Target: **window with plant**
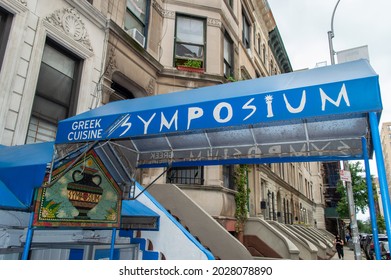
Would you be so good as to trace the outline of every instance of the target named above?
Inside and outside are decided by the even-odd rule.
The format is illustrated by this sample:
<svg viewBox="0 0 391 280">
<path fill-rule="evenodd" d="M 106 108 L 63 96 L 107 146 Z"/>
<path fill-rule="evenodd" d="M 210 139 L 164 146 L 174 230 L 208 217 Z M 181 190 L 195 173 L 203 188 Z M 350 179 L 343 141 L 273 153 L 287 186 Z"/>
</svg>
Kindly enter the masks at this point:
<svg viewBox="0 0 391 280">
<path fill-rule="evenodd" d="M 180 15 L 176 19 L 175 53 L 174 62 L 176 66 L 186 66 L 196 68 L 204 68 L 205 60 L 204 61 L 205 45 L 206 45 L 205 38 L 205 20 L 203 19 L 192 17 Z"/>
</svg>

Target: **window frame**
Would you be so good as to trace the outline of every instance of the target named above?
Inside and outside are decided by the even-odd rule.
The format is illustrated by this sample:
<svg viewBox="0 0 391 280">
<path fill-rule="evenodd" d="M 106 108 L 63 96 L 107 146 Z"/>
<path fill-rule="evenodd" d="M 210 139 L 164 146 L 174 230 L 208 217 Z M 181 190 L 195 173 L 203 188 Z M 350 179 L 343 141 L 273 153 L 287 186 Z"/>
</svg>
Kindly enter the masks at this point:
<svg viewBox="0 0 391 280">
<path fill-rule="evenodd" d="M 149 25 L 149 21 L 150 5 L 151 1 L 149 0 L 145 0 L 145 22 L 141 22 L 143 21 L 129 8 L 127 4 L 128 0 L 126 0 L 125 9 L 124 28 L 126 31 L 131 30 L 125 25 L 126 21 L 126 17 L 129 16 L 131 16 L 134 20 L 142 26 L 143 32 L 140 32 L 141 31 L 137 28 L 135 28 L 146 38 L 147 38 Z"/>
<path fill-rule="evenodd" d="M 243 10 L 242 15 L 242 42 L 245 48 L 247 49 L 251 48 L 251 26 L 252 28 L 250 21 L 247 16 L 245 12 Z M 245 28 L 246 27 L 248 28 Z"/>
<path fill-rule="evenodd" d="M 232 9 L 233 9 L 234 0 L 224 0 L 227 5 Z"/>
<path fill-rule="evenodd" d="M 1 70 L 4 59 L 9 37 L 13 19 L 14 15 L 5 9 L 1 7 L 0 8 L 1 19 L 0 22 L 0 72 Z"/>
<path fill-rule="evenodd" d="M 69 102 L 65 103 L 58 100 L 53 99 L 47 96 L 43 95 L 38 92 L 38 81 L 40 77 L 40 73 L 37 77 L 37 83 L 34 95 L 33 104 L 31 110 L 30 118 L 28 126 L 28 130 L 26 136 L 25 143 L 29 143 L 40 142 L 40 140 L 35 137 L 32 142 L 28 140 L 32 138 L 30 133 L 29 135 L 30 127 L 35 124 L 32 121 L 37 120 L 38 122 L 43 121 L 48 124 L 55 128 L 55 131 L 57 131 L 58 123 L 58 119 L 56 124 L 50 119 L 34 112 L 34 102 L 39 98 L 43 100 L 43 102 L 47 101 L 55 103 L 57 105 L 64 107 L 66 110 L 66 114 L 65 118 L 67 118 L 75 115 L 77 111 L 77 102 L 79 95 L 79 91 L 81 80 L 82 69 L 83 63 L 83 59 L 67 49 L 48 37 L 47 37 L 45 42 L 44 47 L 49 46 L 58 52 L 74 61 L 75 62 L 74 71 L 72 78 L 73 80 L 69 97 Z M 42 55 L 39 73 L 43 63 L 44 48 L 43 47 Z M 39 131 L 39 125 L 36 130 L 36 136 Z M 46 65 L 50 67 L 50 65 Z"/>
<path fill-rule="evenodd" d="M 234 70 L 233 72 L 234 66 L 234 48 L 233 41 L 227 32 L 224 33 L 223 44 L 223 73 L 225 78 L 233 77 L 234 75 Z M 228 42 L 230 49 L 228 50 L 230 54 L 231 61 L 227 61 L 225 54 L 226 42 Z M 226 68 L 228 64 L 229 69 L 229 73 L 227 73 Z"/>
<path fill-rule="evenodd" d="M 176 14 L 175 23 L 174 49 L 173 60 L 173 66 L 175 67 L 179 66 L 183 66 L 186 61 L 200 61 L 201 63 L 200 67 L 196 67 L 194 68 L 206 69 L 206 50 L 207 44 L 206 40 L 207 34 L 206 35 L 207 30 L 206 19 L 203 17 L 199 17 L 191 15 L 185 14 Z M 203 43 L 199 44 L 187 41 L 179 41 L 177 40 L 178 36 L 178 18 L 181 18 L 179 17 L 198 20 L 202 22 L 203 26 Z M 180 56 L 177 55 L 177 48 L 178 44 L 183 44 L 192 46 L 201 47 L 203 55 L 202 54 L 202 59 L 188 57 Z"/>
<path fill-rule="evenodd" d="M 233 190 L 235 190 L 235 176 L 234 165 L 224 165 L 222 166 L 223 172 L 223 182 L 224 182 L 223 186 L 226 188 Z"/>
</svg>

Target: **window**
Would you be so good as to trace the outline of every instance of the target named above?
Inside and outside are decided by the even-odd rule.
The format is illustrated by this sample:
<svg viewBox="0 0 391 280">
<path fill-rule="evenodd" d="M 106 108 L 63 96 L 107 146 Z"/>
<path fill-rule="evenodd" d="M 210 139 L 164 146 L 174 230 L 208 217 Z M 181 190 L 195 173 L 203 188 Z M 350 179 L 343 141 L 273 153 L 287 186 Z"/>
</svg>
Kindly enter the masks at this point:
<svg viewBox="0 0 391 280">
<path fill-rule="evenodd" d="M 231 189 L 233 189 L 235 188 L 234 179 L 234 166 L 232 165 L 225 165 L 221 168 L 223 168 L 223 175 L 224 187 Z"/>
<path fill-rule="evenodd" d="M 225 34 L 224 37 L 224 75 L 226 78 L 231 77 L 233 77 L 233 43 L 231 39 L 228 34 Z"/>
<path fill-rule="evenodd" d="M 205 60 L 204 62 L 205 42 L 205 21 L 202 19 L 190 17 L 182 16 L 177 16 L 176 23 L 175 51 L 175 66 L 181 65 L 185 65 L 190 62 L 192 67 L 199 68 L 204 68 Z"/>
<path fill-rule="evenodd" d="M 109 102 L 111 102 L 121 100 L 131 99 L 135 98 L 133 92 L 128 89 L 120 84 L 114 81 L 113 80 L 111 87 L 115 92 L 110 96 Z"/>
<path fill-rule="evenodd" d="M 233 8 L 233 0 L 225 0 L 226 3 L 232 8 Z"/>
<path fill-rule="evenodd" d="M 247 80 L 252 79 L 251 76 L 247 70 L 243 65 L 241 68 L 241 80 Z M 268 166 L 271 167 L 271 164 Z"/>
<path fill-rule="evenodd" d="M 191 167 L 175 168 L 171 168 L 167 175 L 166 183 L 177 184 L 185 184 L 198 185 L 202 185 L 204 181 L 203 167 L 199 166 L 197 167 Z"/>
<path fill-rule="evenodd" d="M 147 1 L 149 0 L 127 0 L 127 7 L 125 17 L 125 24 L 124 26 L 125 30 L 137 29 L 139 32 L 145 36 L 147 23 Z"/>
<path fill-rule="evenodd" d="M 2 64 L 5 53 L 7 43 L 11 25 L 12 19 L 12 15 L 8 12 L 0 7 L 0 69 Z"/>
<path fill-rule="evenodd" d="M 242 37 L 242 41 L 246 49 L 250 48 L 250 35 L 251 27 L 249 21 L 245 15 L 244 13 L 242 16 L 242 22 L 243 26 Z"/>
<path fill-rule="evenodd" d="M 35 96 L 34 98 L 32 112 L 29 125 L 26 143 L 50 141 L 54 140 L 56 134 L 58 121 L 62 120 L 75 114 L 75 105 L 77 81 L 78 77 L 79 59 L 70 54 L 49 41 L 48 41 L 44 48 Z"/>
</svg>

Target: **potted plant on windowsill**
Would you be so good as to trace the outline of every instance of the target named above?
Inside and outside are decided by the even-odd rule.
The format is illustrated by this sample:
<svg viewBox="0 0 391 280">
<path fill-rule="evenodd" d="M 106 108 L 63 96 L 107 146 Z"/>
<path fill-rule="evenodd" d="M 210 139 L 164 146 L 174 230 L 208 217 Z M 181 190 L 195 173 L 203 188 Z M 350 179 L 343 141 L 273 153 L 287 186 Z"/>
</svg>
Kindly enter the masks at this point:
<svg viewBox="0 0 391 280">
<path fill-rule="evenodd" d="M 202 66 L 202 61 L 198 60 L 192 60 L 190 59 L 185 62 L 185 63 L 177 65 L 177 69 L 183 71 L 195 72 L 200 73 L 204 73 L 204 68 L 200 67 Z"/>
</svg>

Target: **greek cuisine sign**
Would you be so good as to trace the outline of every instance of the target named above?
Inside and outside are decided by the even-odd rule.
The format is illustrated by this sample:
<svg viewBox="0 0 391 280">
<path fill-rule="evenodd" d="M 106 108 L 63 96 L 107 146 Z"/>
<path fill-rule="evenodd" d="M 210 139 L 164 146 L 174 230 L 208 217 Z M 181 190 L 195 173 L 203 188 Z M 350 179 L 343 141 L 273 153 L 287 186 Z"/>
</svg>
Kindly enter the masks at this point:
<svg viewBox="0 0 391 280">
<path fill-rule="evenodd" d="M 178 95 L 166 94 L 164 97 L 173 99 L 172 106 L 164 106 L 157 108 L 155 103 L 162 99 L 155 100 L 156 96 L 148 97 L 135 100 L 118 101 L 123 102 L 140 102 L 140 106 L 136 105 L 138 110 L 124 110 L 124 106 L 116 107 L 115 103 L 104 106 L 110 106 L 110 113 L 92 115 L 84 114 L 60 122 L 56 143 L 83 142 L 94 140 L 101 140 L 183 132 L 195 130 L 258 124 L 297 119 L 302 119 L 321 116 L 332 116 L 342 114 L 361 113 L 372 110 L 379 110 L 380 96 L 371 96 L 365 93 L 373 87 L 377 87 L 377 77 L 347 81 L 272 92 L 268 93 L 239 95 L 235 96 L 229 95 L 225 98 L 219 99 L 213 99 L 213 86 L 208 97 L 203 100 L 199 98 L 193 103 L 178 104 Z M 186 92 L 183 92 L 182 100 L 186 98 Z M 148 107 L 148 103 L 154 105 Z"/>
</svg>

